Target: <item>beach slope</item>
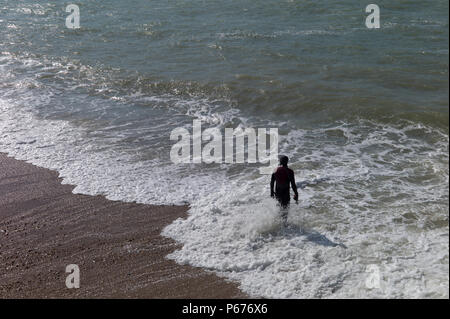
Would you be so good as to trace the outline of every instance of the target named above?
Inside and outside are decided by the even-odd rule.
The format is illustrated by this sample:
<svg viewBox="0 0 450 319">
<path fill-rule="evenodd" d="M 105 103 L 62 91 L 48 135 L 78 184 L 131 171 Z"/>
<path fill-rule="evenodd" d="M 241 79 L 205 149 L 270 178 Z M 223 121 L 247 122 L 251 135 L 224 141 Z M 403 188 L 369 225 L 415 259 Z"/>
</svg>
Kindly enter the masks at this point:
<svg viewBox="0 0 450 319">
<path fill-rule="evenodd" d="M 161 230 L 175 219 L 186 216 L 187 207 L 177 206 L 157 206 L 111 201 L 101 196 L 91 196 L 72 194 L 72 185 L 62 185 L 58 173 L 10 158 L 0 153 L 0 298 L 240 298 L 245 297 L 236 284 L 200 269 L 176 263 L 166 259 L 167 255 L 179 247 L 173 240 L 160 236 Z M 68 275 L 65 271 L 68 264 L 77 264 L 80 269 L 80 289 L 67 289 L 65 282 Z"/>
</svg>

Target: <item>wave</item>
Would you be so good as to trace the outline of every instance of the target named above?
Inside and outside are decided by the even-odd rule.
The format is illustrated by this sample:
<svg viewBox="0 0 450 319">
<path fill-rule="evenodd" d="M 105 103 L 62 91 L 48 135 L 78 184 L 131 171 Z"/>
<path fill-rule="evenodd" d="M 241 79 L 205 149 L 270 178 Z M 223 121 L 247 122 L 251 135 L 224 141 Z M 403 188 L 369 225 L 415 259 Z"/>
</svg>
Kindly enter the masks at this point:
<svg viewBox="0 0 450 319">
<path fill-rule="evenodd" d="M 214 86 L 191 84 L 184 82 L 153 82 L 148 78 L 123 76 L 123 71 L 89 67 L 76 62 L 71 63 L 4 53 L 0 59 L 0 150 L 18 158 L 59 172 L 65 183 L 76 185 L 74 192 L 92 195 L 103 194 L 109 199 L 154 204 L 190 204 L 189 218 L 175 221 L 162 233 L 182 243 L 183 247 L 169 256 L 178 262 L 206 268 L 239 281 L 243 290 L 254 296 L 294 298 L 385 297 L 448 297 L 448 131 L 416 119 L 398 118 L 382 121 L 373 116 L 346 116 L 343 120 L 329 119 L 314 127 L 302 128 L 293 120 L 266 119 L 263 112 L 253 112 L 233 103 L 233 88 L 229 86 L 215 91 Z M 167 160 L 170 128 L 188 124 L 193 118 L 199 118 L 213 126 L 270 124 L 280 128 L 281 136 L 280 151 L 290 156 L 298 181 L 322 181 L 304 184 L 299 205 L 292 205 L 288 218 L 289 227 L 283 227 L 276 204 L 268 195 L 268 179 L 249 166 L 173 164 Z M 367 267 L 376 264 L 382 275 L 381 289 L 366 289 Z"/>
</svg>

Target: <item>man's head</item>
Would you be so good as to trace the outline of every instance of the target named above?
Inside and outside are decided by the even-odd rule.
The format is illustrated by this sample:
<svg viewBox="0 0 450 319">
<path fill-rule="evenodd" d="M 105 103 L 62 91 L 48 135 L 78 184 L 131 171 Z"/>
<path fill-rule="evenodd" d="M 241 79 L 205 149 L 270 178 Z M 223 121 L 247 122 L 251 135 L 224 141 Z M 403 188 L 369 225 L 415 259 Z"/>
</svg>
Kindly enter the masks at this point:
<svg viewBox="0 0 450 319">
<path fill-rule="evenodd" d="M 279 157 L 279 159 L 280 165 L 285 166 L 287 166 L 289 160 L 290 159 L 286 156 L 283 155 Z"/>
</svg>

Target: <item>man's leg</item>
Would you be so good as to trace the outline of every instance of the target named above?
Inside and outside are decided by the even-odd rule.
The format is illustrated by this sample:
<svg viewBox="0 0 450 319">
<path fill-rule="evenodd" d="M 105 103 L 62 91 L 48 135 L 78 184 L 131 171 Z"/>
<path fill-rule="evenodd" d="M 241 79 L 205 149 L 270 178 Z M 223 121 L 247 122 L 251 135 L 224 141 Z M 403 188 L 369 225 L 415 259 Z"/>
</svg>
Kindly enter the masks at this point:
<svg viewBox="0 0 450 319">
<path fill-rule="evenodd" d="M 282 194 L 282 195 L 278 197 L 279 202 L 281 207 L 280 213 L 284 224 L 286 225 L 287 221 L 288 214 L 290 201 L 290 197 L 289 194 Z"/>
</svg>

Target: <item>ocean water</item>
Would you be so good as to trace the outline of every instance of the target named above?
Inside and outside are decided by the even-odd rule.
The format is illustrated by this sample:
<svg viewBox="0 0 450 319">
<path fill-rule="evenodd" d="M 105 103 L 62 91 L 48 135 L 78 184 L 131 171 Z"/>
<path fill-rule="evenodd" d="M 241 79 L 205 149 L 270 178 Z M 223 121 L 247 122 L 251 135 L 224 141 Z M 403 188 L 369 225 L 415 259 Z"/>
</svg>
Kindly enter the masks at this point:
<svg viewBox="0 0 450 319">
<path fill-rule="evenodd" d="M 381 29 L 366 29 L 365 1 L 334 1 L 276 0 L 248 1 L 153 0 L 105 1 L 81 0 L 74 3 L 80 6 L 80 30 L 65 27 L 67 1 L 0 0 L 0 151 L 59 172 L 65 183 L 76 184 L 75 193 L 106 195 L 110 199 L 155 204 L 190 204 L 189 217 L 172 222 L 162 233 L 182 243 L 184 247 L 168 256 L 179 263 L 201 267 L 238 282 L 242 290 L 255 297 L 291 298 L 449 298 L 449 178 L 448 1 L 377 1 L 381 11 Z M 283 227 L 275 201 L 269 198 L 269 175 L 260 175 L 256 164 L 173 164 L 169 157 L 171 147 L 170 132 L 179 126 L 190 130 L 195 119 L 200 119 L 204 128 L 279 128 L 280 152 L 289 156 L 300 186 L 300 202 L 290 207 L 287 227 Z M 373 276 L 380 279 L 374 287 Z"/>
</svg>

